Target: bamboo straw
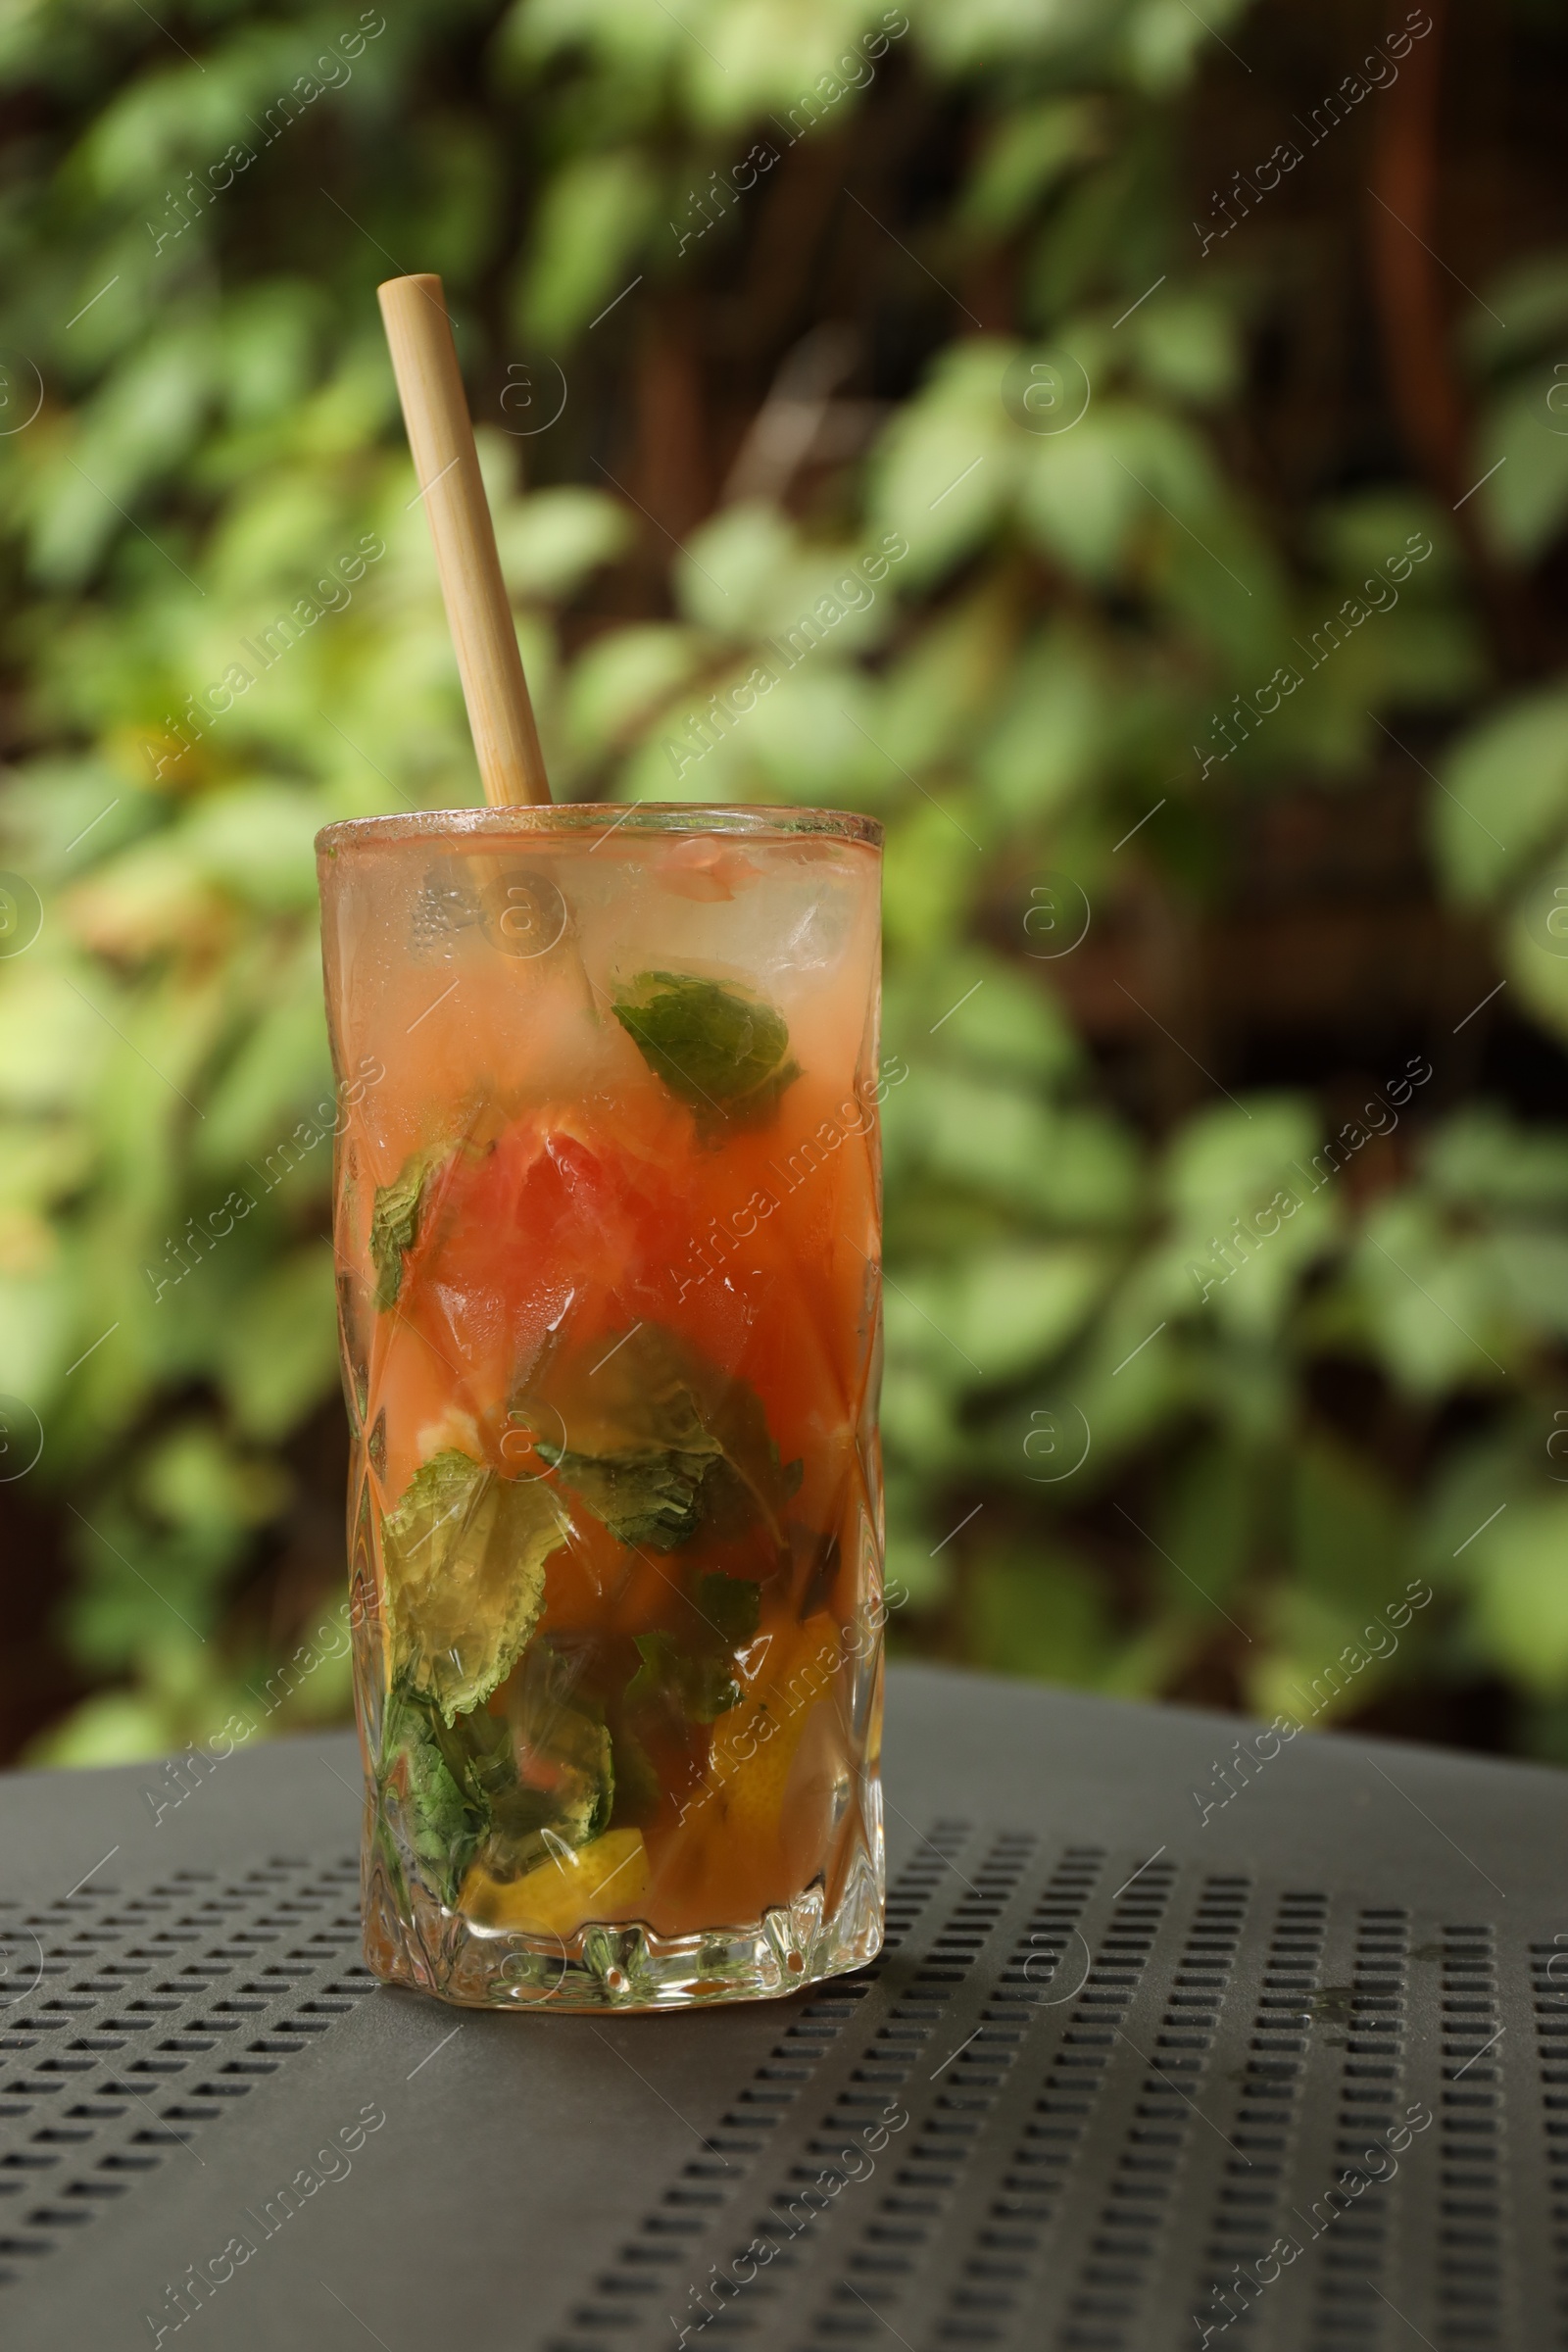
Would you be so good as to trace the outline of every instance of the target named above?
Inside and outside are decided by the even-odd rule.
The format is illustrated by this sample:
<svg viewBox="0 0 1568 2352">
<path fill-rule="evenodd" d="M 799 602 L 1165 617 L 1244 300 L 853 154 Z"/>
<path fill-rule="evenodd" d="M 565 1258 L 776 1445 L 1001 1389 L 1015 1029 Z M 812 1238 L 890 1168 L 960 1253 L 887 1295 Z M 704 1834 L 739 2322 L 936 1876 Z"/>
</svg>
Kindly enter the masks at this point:
<svg viewBox="0 0 1568 2352">
<path fill-rule="evenodd" d="M 551 795 L 502 574 L 440 277 L 420 272 L 382 283 L 378 295 L 406 425 L 429 523 L 485 798 L 491 806 L 550 803 Z"/>
</svg>

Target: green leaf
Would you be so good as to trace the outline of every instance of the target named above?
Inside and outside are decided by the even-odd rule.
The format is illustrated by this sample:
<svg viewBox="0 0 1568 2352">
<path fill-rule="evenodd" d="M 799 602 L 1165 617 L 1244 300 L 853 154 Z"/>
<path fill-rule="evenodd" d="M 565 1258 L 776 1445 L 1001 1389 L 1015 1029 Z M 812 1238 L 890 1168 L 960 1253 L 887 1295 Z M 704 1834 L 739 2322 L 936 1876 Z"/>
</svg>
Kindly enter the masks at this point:
<svg viewBox="0 0 1568 2352">
<path fill-rule="evenodd" d="M 950 968 L 956 957 L 967 915 L 973 881 L 958 857 L 970 855 L 957 840 L 946 808 L 926 797 L 889 826 L 883 867 L 883 906 L 885 936 L 899 956 L 939 956 Z"/>
<path fill-rule="evenodd" d="M 422 1466 L 382 1525 L 387 1609 L 395 1662 L 407 1675 L 411 1690 L 435 1701 L 447 1723 L 478 1705 L 512 1672 L 543 1607 L 546 1562 L 569 1533 L 566 1513 L 542 1481 L 508 1481 L 457 1449 L 445 1449 Z"/>
<path fill-rule="evenodd" d="M 1568 829 L 1568 693 L 1559 685 L 1524 697 L 1486 717 L 1446 760 L 1441 791 L 1431 802 L 1432 834 L 1440 867 L 1454 898 L 1471 902 L 1489 897 L 1533 855 Z"/>
<path fill-rule="evenodd" d="M 681 1649 L 669 1633 L 659 1631 L 635 1638 L 642 1664 L 626 1688 L 625 1702 L 630 1709 L 663 1704 L 694 1722 L 708 1726 L 739 1703 L 743 1694 L 724 1658 Z"/>
<path fill-rule="evenodd" d="M 889 1173 L 906 1177 L 911 1163 L 964 1191 L 1074 1225 L 1103 1226 L 1125 1220 L 1136 1206 L 1138 1168 L 1129 1140 L 1099 1112 L 1062 1110 L 1042 1102 L 1034 1093 L 993 1079 L 974 1065 L 983 1062 L 983 1049 L 963 1056 L 969 1071 L 929 1067 L 916 1071 L 889 1102 L 885 1138 Z"/>
<path fill-rule="evenodd" d="M 988 134 L 959 208 L 958 220 L 982 236 L 998 239 L 1011 234 L 1069 172 L 1102 149 L 1109 133 L 1102 107 L 1091 99 L 1053 98 L 1002 115 Z"/>
<path fill-rule="evenodd" d="M 206 1102 L 206 1116 L 192 1145 L 197 1166 L 223 1174 L 247 1159 L 272 1155 L 277 1170 L 303 1158 L 309 1171 L 302 1184 L 329 1187 L 331 1151 L 306 1145 L 298 1130 L 302 1125 L 320 1142 L 332 1108 L 332 1075 L 322 1004 L 319 949 L 314 934 L 303 941 L 284 966 L 271 970 L 255 1020 L 214 1081 Z M 326 1113 L 319 1129 L 310 1113 L 324 1102 Z"/>
<path fill-rule="evenodd" d="M 104 1082 L 104 1066 L 114 1054 L 113 1033 L 68 974 L 33 958 L 7 960 L 0 982 L 0 1114 L 9 1122 L 16 1113 L 64 1111 L 92 1101 Z"/>
<path fill-rule="evenodd" d="M 237 1424 L 249 1437 L 274 1442 L 294 1428 L 334 1389 L 337 1365 L 333 1251 L 329 1241 L 309 1243 L 286 1257 L 274 1259 L 224 1314 L 219 1348 L 222 1384 Z"/>
<path fill-rule="evenodd" d="M 1488 1655 L 1520 1687 L 1546 1696 L 1568 1691 L 1568 1581 L 1562 1570 L 1568 1537 L 1568 1501 L 1545 1497 L 1517 1501 L 1474 1540 L 1473 1556 L 1465 1561 L 1473 1586 L 1473 1608 L 1476 1628 Z"/>
<path fill-rule="evenodd" d="M 1289 1497 L 1291 1549 L 1300 1590 L 1346 1606 L 1351 1613 L 1396 1595 L 1406 1577 L 1405 1523 L 1396 1495 L 1368 1463 L 1343 1446 L 1310 1441 L 1297 1456 Z"/>
<path fill-rule="evenodd" d="M 677 1548 L 694 1535 L 701 1519 L 701 1487 L 714 1454 L 678 1452 L 625 1453 L 597 1457 L 538 1442 L 538 1451 L 624 1545 L 667 1551 Z"/>
<path fill-rule="evenodd" d="M 546 350 L 565 344 L 579 333 L 624 276 L 627 261 L 650 220 L 655 188 L 646 159 L 629 150 L 584 154 L 571 158 L 548 184 L 536 211 L 535 245 L 518 303 L 520 324 Z"/>
<path fill-rule="evenodd" d="M 1221 1233 L 1232 1214 L 1253 1212 L 1267 1203 L 1286 1180 L 1294 1162 L 1309 1163 L 1319 1140 L 1319 1117 L 1310 1102 L 1293 1096 L 1253 1096 L 1247 1105 L 1211 1105 L 1192 1114 L 1174 1136 L 1167 1152 L 1165 1184 L 1172 1214 L 1185 1233 L 1200 1235 L 1217 1228 Z"/>
<path fill-rule="evenodd" d="M 171 1526 L 221 1539 L 232 1528 L 261 1525 L 273 1516 L 288 1494 L 287 1481 L 275 1465 L 245 1458 L 215 1425 L 194 1419 L 175 1424 L 145 1450 L 138 1464 L 133 1489 L 138 1503 Z"/>
<path fill-rule="evenodd" d="M 1084 47 L 1105 17 L 1090 0 L 971 0 L 959 9 L 929 0 L 918 14 L 921 46 L 939 72 L 956 79 L 989 67 L 1019 69 L 1025 64 L 1036 73 L 1053 54 Z"/>
<path fill-rule="evenodd" d="M 783 1093 L 801 1072 L 788 1054 L 789 1030 L 777 1011 L 743 995 L 737 988 L 691 975 L 653 970 L 638 976 L 617 999 L 613 1010 L 654 1073 L 694 1110 L 702 1133 L 760 1125 L 771 1116 Z"/>
<path fill-rule="evenodd" d="M 446 1153 L 441 1150 L 413 1154 L 391 1184 L 375 1189 L 368 1248 L 376 1270 L 374 1304 L 379 1311 L 388 1311 L 396 1304 L 402 1286 L 405 1253 L 413 1250 L 418 1237 L 428 1180 Z"/>
<path fill-rule="evenodd" d="M 928 585 L 974 552 L 990 536 L 1013 500 L 1027 440 L 1004 408 L 1000 386 L 1016 347 L 1000 338 L 963 338 L 939 355 L 919 395 L 896 412 L 882 436 L 871 474 L 873 527 L 901 532 L 909 547 L 900 572 L 907 584 Z"/>
<path fill-rule="evenodd" d="M 1516 1120 L 1494 1104 L 1475 1103 L 1458 1111 L 1434 1132 L 1423 1153 L 1422 1174 L 1437 1196 L 1459 1206 L 1557 1221 L 1568 1215 L 1568 1135 L 1560 1128 L 1545 1128 Z"/>
<path fill-rule="evenodd" d="M 538 1444 L 539 1452 L 622 1544 L 668 1552 L 687 1543 L 704 1523 L 717 1532 L 738 1532 L 760 1517 L 777 1542 L 782 1510 L 798 1480 L 797 1466 L 782 1467 L 760 1401 L 747 1383 L 730 1377 L 662 1326 L 644 1322 L 607 1351 L 603 1341 L 554 1360 L 516 1408 L 531 1413 L 542 1403 L 562 1417 L 566 1444 Z"/>
<path fill-rule="evenodd" d="M 317 893 L 315 834 L 329 812 L 315 796 L 283 785 L 256 784 L 213 794 L 200 803 L 176 834 L 177 846 L 197 872 L 234 896 L 268 913 L 314 908 Z"/>
<path fill-rule="evenodd" d="M 1020 501 L 1021 521 L 1045 552 L 1092 582 L 1104 584 L 1119 570 L 1138 532 L 1158 544 L 1171 532 L 1195 528 L 1210 547 L 1228 519 L 1207 452 L 1200 438 L 1164 412 L 1110 399 L 1102 407 L 1092 403 L 1077 426 L 1034 442 Z M 1250 591 L 1225 577 L 1211 559 L 1203 575 L 1207 595 L 1221 603 L 1245 598 Z"/>
<path fill-rule="evenodd" d="M 797 576 L 800 548 L 788 518 L 770 504 L 757 500 L 746 500 L 724 508 L 693 533 L 689 547 L 677 566 L 675 584 L 685 615 L 721 638 L 733 640 L 788 628 L 802 611 L 808 611 L 818 584 L 813 580 L 809 594 Z"/>
<path fill-rule="evenodd" d="M 1490 281 L 1489 293 L 1506 321 L 1481 305 L 1470 314 L 1462 330 L 1462 347 L 1479 376 L 1494 376 L 1544 356 L 1553 357 L 1568 326 L 1568 255 L 1550 245 L 1502 270 Z"/>
<path fill-rule="evenodd" d="M 931 1035 L 932 1024 L 945 1014 L 940 1033 L 956 1065 L 967 1071 L 1053 1086 L 1075 1074 L 1083 1058 L 1079 1041 L 1060 1006 L 1012 961 L 991 954 L 969 951 L 961 962 L 887 979 L 884 989 L 883 1034 L 886 1048 L 910 1047 Z M 884 1130 L 907 1093 L 906 1078 L 896 1078 L 884 1105 Z M 978 980 L 985 986 L 957 1004 L 952 991 L 969 989 Z"/>
<path fill-rule="evenodd" d="M 1449 1388 L 1485 1387 L 1505 1375 L 1500 1357 L 1515 1341 L 1486 1243 L 1476 1235 L 1452 1232 L 1422 1194 L 1411 1191 L 1387 1198 L 1367 1216 L 1351 1270 L 1373 1347 L 1392 1376 L 1414 1395 L 1431 1397 Z"/>
<path fill-rule="evenodd" d="M 1500 1296 L 1525 1330 L 1559 1339 L 1568 1337 L 1568 1233 L 1524 1231 L 1495 1233 L 1482 1249 L 1493 1269 Z"/>
<path fill-rule="evenodd" d="M 507 1732 L 509 1776 L 493 1799 L 493 1834 L 482 1858 L 486 1869 L 498 1880 L 517 1876 L 546 1859 L 552 1840 L 576 1849 L 609 1828 L 613 1809 L 615 1781 L 612 1740 L 601 1705 L 581 1687 L 582 1657 L 546 1641 L 530 1649 L 510 1697 Z"/>
<path fill-rule="evenodd" d="M 889 1359 L 923 1361 L 947 1381 L 974 1385 L 1010 1379 L 1061 1352 L 1082 1327 L 1103 1290 L 1110 1268 L 1102 1251 L 1087 1245 L 1068 1245 L 978 1249 L 966 1252 L 949 1277 L 910 1277 L 885 1298 Z"/>
<path fill-rule="evenodd" d="M 1164 300 L 1150 305 L 1130 321 L 1139 368 L 1148 381 L 1177 400 L 1201 406 L 1220 400 L 1234 389 L 1240 368 L 1240 343 L 1235 317 L 1226 301 L 1194 290 L 1171 291 Z"/>
<path fill-rule="evenodd" d="M 1391 555 L 1426 537 L 1432 544 L 1433 553 L 1418 564 L 1399 587 L 1401 609 L 1449 585 L 1461 564 L 1440 509 L 1422 492 L 1381 485 L 1348 492 L 1323 503 L 1311 516 L 1308 545 L 1314 564 L 1341 594 L 1360 590 L 1367 574 L 1379 571 Z M 1314 607 L 1322 599 L 1320 590 L 1310 592 Z"/>
<path fill-rule="evenodd" d="M 449 1760 L 439 1738 L 439 1718 L 402 1676 L 395 1681 L 387 1701 L 378 1780 L 384 1804 L 388 1788 L 401 1781 L 408 1810 L 405 1833 L 425 1878 L 444 1903 L 454 1901 L 464 1875 L 490 1831 L 491 1809 L 488 1796 L 473 1784 L 461 1759 Z"/>
<path fill-rule="evenodd" d="M 695 1606 L 729 1650 L 741 1647 L 753 1640 L 759 1628 L 760 1608 L 760 1589 L 756 1582 L 719 1572 L 701 1575 L 696 1584 Z"/>
<path fill-rule="evenodd" d="M 590 571 L 621 555 L 630 534 L 626 509 L 604 492 L 570 484 L 538 491 L 503 510 L 497 518 L 498 550 L 507 586 L 515 597 L 554 600 L 574 592 Z M 536 426 L 545 390 L 529 391 L 530 406 L 518 414 Z"/>
<path fill-rule="evenodd" d="M 1007 818 L 1020 821 L 1050 817 L 1098 780 L 1119 693 L 1092 637 L 1063 627 L 1045 637 L 1014 662 L 1001 691 L 993 697 L 979 741 L 976 769 L 988 795 Z"/>
<path fill-rule="evenodd" d="M 1544 868 L 1512 907 L 1501 933 L 1502 963 L 1520 1004 L 1544 1028 L 1560 1037 L 1568 1033 L 1568 956 L 1557 952 L 1565 903 L 1568 899 L 1568 874 L 1551 862 Z"/>
<path fill-rule="evenodd" d="M 446 1901 L 454 1901 L 465 1875 L 476 1860 L 495 1881 L 516 1878 L 565 1847 L 576 1849 L 598 1836 L 611 1820 L 615 1788 L 612 1741 L 601 1710 L 577 1690 L 578 1664 L 547 1642 L 530 1653 L 504 1714 L 476 1708 L 454 1723 L 403 1674 L 396 1676 L 388 1703 L 380 1776 L 382 1790 L 399 1779 L 411 1811 L 406 1833 L 426 1878 Z"/>
<path fill-rule="evenodd" d="M 564 690 L 564 717 L 567 736 L 574 752 L 592 757 L 611 749 L 619 737 L 629 737 L 686 683 L 701 660 L 702 642 L 695 632 L 663 622 L 626 625 L 596 640 L 575 662 Z"/>
<path fill-rule="evenodd" d="M 1079 1687 L 1094 1687 L 1102 1681 L 1114 1659 L 1117 1643 L 1101 1577 L 1073 1557 L 1056 1551 L 1027 1558 L 1001 1553 L 986 1554 L 975 1560 L 965 1584 L 965 1627 L 969 1650 L 976 1662 L 997 1671 Z"/>
<path fill-rule="evenodd" d="M 1197 18 L 1183 0 L 1142 0 L 1126 19 L 1125 42 L 1131 78 L 1152 97 L 1165 97 L 1181 87 L 1194 74 L 1196 54 L 1213 25 L 1210 17 Z"/>
<path fill-rule="evenodd" d="M 1562 378 L 1553 378 L 1549 365 L 1540 365 L 1496 400 L 1487 416 L 1476 453 L 1478 464 L 1493 469 L 1489 480 L 1484 472 L 1477 506 L 1488 534 L 1502 556 L 1515 564 L 1528 565 L 1538 562 L 1560 534 L 1568 514 L 1568 437 L 1560 430 L 1566 419 L 1547 407 L 1547 394 L 1560 393 Z"/>
<path fill-rule="evenodd" d="M 942 763 L 967 769 L 1007 687 L 1012 665 L 1009 648 L 998 638 L 996 599 L 980 590 L 926 611 L 916 633 L 895 653 L 879 675 L 875 699 L 861 710 L 870 738 L 865 750 L 874 769 L 890 782 L 890 807 L 906 801 L 897 769 L 924 772 Z M 934 808 L 928 811 L 942 826 L 945 848 L 951 853 L 956 843 L 953 828 Z"/>
</svg>

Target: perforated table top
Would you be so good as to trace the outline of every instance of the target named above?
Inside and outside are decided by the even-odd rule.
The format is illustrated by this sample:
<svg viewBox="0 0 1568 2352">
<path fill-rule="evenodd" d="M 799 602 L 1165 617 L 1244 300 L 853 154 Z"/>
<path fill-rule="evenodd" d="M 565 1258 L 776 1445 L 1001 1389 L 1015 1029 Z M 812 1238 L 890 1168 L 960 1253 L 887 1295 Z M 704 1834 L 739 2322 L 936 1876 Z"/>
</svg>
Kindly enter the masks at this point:
<svg viewBox="0 0 1568 2352">
<path fill-rule="evenodd" d="M 160 1768 L 0 1778 L 0 2333 L 14 2351 L 173 2341 L 229 2349 L 492 2344 L 512 2352 L 631 2352 L 702 2342 L 775 2352 L 1023 2346 L 1135 2352 L 1218 2341 L 1289 2351 L 1507 2352 L 1568 2341 L 1568 1775 L 1331 1736 L 1236 1747 L 1234 1720 L 907 1668 L 889 1677 L 889 1944 L 873 1969 L 797 1997 L 693 2015 L 593 2018 L 463 2012 L 372 1984 L 358 1964 L 358 1753 L 349 1738 L 286 1741 L 173 1780 Z"/>
</svg>

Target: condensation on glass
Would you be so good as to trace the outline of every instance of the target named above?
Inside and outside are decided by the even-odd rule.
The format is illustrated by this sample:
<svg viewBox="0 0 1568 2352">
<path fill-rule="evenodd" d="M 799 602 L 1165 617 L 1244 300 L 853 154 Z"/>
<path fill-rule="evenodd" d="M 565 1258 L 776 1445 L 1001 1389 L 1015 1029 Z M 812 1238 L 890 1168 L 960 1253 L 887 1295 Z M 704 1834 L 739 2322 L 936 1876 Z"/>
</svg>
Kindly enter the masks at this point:
<svg viewBox="0 0 1568 2352">
<path fill-rule="evenodd" d="M 879 827 L 831 812 L 638 806 L 439 813 L 336 824 L 318 838 L 327 1004 L 339 1092 L 335 1229 L 344 1382 L 353 1436 L 349 1520 L 357 1698 L 367 1772 L 363 1899 L 367 1957 L 379 1976 L 463 2003 L 536 2008 L 657 2007 L 778 1994 L 868 1961 L 882 1936 L 879 1157 Z"/>
</svg>

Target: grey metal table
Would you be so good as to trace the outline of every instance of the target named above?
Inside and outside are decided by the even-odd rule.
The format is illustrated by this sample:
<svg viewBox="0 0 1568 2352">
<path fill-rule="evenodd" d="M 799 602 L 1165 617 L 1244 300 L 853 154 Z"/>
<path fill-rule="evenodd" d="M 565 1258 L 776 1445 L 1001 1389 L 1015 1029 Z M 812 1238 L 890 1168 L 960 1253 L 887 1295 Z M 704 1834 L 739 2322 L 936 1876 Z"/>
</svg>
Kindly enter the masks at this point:
<svg viewBox="0 0 1568 2352">
<path fill-rule="evenodd" d="M 216 2352 L 474 2343 L 531 2352 L 621 2352 L 736 2340 L 762 2352 L 1041 2346 L 1130 2352 L 1218 2340 L 1302 2352 L 1559 2346 L 1568 2332 L 1568 1776 L 1384 1743 L 1303 1736 L 1264 1761 L 1216 1779 L 1241 1727 L 1215 1715 L 1119 1704 L 957 1674 L 905 1668 L 889 1677 L 890 1942 L 875 1968 L 809 1994 L 693 2016 L 601 2018 L 460 2012 L 372 1984 L 357 1963 L 358 1754 L 347 1737 L 281 1742 L 213 1768 L 180 1803 L 158 1768 L 1 1779 L 0 2328 L 13 2351 L 188 2340 Z"/>
</svg>

